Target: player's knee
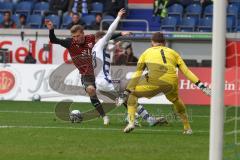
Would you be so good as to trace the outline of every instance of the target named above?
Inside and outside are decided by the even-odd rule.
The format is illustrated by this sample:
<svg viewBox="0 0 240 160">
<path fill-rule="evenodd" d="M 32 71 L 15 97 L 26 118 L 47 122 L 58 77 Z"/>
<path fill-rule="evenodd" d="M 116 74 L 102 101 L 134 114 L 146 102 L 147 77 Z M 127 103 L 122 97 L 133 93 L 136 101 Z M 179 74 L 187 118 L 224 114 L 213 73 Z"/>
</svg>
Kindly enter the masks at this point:
<svg viewBox="0 0 240 160">
<path fill-rule="evenodd" d="M 87 92 L 89 96 L 93 96 L 96 95 L 96 90 L 94 86 L 89 86 L 86 88 L 86 92 Z"/>
</svg>

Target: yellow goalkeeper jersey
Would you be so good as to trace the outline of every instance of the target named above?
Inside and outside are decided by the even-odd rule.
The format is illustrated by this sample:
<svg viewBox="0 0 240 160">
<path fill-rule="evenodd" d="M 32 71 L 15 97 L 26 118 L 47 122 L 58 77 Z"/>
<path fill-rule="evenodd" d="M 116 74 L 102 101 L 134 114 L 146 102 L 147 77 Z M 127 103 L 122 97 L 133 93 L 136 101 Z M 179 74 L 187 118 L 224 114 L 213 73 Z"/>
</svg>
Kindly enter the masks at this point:
<svg viewBox="0 0 240 160">
<path fill-rule="evenodd" d="M 134 89 L 142 75 L 143 72 L 146 68 L 148 71 L 148 76 L 146 77 L 149 82 L 156 85 L 157 84 L 159 80 L 168 81 L 175 81 L 176 84 L 177 76 L 177 68 L 179 68 L 182 73 L 193 83 L 195 83 L 199 81 L 198 77 L 190 71 L 178 53 L 172 49 L 169 48 L 164 46 L 155 46 L 157 47 L 152 47 L 146 50 L 140 57 L 138 61 L 136 72 L 133 75 L 127 87 L 128 90 Z"/>
</svg>

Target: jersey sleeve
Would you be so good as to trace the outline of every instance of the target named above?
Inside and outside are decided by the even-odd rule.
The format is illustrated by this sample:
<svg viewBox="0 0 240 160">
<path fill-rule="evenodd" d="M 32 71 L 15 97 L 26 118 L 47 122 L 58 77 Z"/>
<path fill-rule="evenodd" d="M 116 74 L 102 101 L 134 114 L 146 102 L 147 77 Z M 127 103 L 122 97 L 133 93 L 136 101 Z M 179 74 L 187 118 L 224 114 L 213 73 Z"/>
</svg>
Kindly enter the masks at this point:
<svg viewBox="0 0 240 160">
<path fill-rule="evenodd" d="M 117 39 L 117 38 L 122 36 L 121 33 L 114 33 L 111 38 L 110 40 L 112 40 Z"/>
<path fill-rule="evenodd" d="M 136 86 L 138 83 L 142 75 L 142 74 L 146 67 L 145 61 L 145 57 L 146 53 L 145 55 L 146 52 L 144 52 L 140 57 L 138 61 L 136 70 L 133 74 L 130 81 L 129 82 L 127 86 L 127 90 L 134 91 Z"/>
<path fill-rule="evenodd" d="M 177 65 L 182 73 L 183 73 L 185 77 L 191 81 L 191 82 L 195 84 L 195 83 L 199 81 L 199 78 L 188 68 L 183 60 L 178 53 L 176 54 L 177 58 Z"/>
<path fill-rule="evenodd" d="M 100 39 L 99 42 L 103 48 L 105 45 L 106 45 L 111 38 L 117 27 L 120 20 L 120 19 L 119 15 L 113 22 L 110 26 L 105 36 Z"/>
<path fill-rule="evenodd" d="M 61 39 L 57 38 L 54 32 L 54 29 L 50 29 L 52 30 L 49 30 L 49 34 L 50 42 L 54 44 L 59 44 L 64 47 L 67 48 L 69 48 L 71 43 L 71 39 Z"/>
</svg>

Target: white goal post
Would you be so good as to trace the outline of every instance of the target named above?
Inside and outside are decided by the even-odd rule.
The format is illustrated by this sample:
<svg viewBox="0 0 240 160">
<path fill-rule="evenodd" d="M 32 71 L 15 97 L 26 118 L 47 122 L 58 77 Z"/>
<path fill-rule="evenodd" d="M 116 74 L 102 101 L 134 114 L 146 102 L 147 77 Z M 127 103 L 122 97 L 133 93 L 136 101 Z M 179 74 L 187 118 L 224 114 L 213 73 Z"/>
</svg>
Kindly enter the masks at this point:
<svg viewBox="0 0 240 160">
<path fill-rule="evenodd" d="M 214 0 L 213 15 L 213 24 L 212 47 L 212 76 L 211 80 L 212 84 L 211 109 L 210 120 L 210 139 L 209 156 L 209 160 L 223 160 L 223 143 L 224 121 L 224 88 L 225 74 L 226 40 L 226 16 L 227 0 Z"/>
</svg>

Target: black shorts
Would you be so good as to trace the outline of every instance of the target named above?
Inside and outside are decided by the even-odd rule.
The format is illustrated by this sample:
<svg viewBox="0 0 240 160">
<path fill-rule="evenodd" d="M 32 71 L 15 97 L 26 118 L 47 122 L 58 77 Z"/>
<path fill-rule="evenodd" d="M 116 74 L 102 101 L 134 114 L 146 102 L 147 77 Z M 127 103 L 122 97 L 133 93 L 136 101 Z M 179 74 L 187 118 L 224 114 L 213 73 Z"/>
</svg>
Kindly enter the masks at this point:
<svg viewBox="0 0 240 160">
<path fill-rule="evenodd" d="M 82 75 L 81 77 L 81 81 L 83 86 L 85 89 L 90 85 L 94 86 L 96 88 L 95 80 L 95 76 L 91 75 Z"/>
</svg>

